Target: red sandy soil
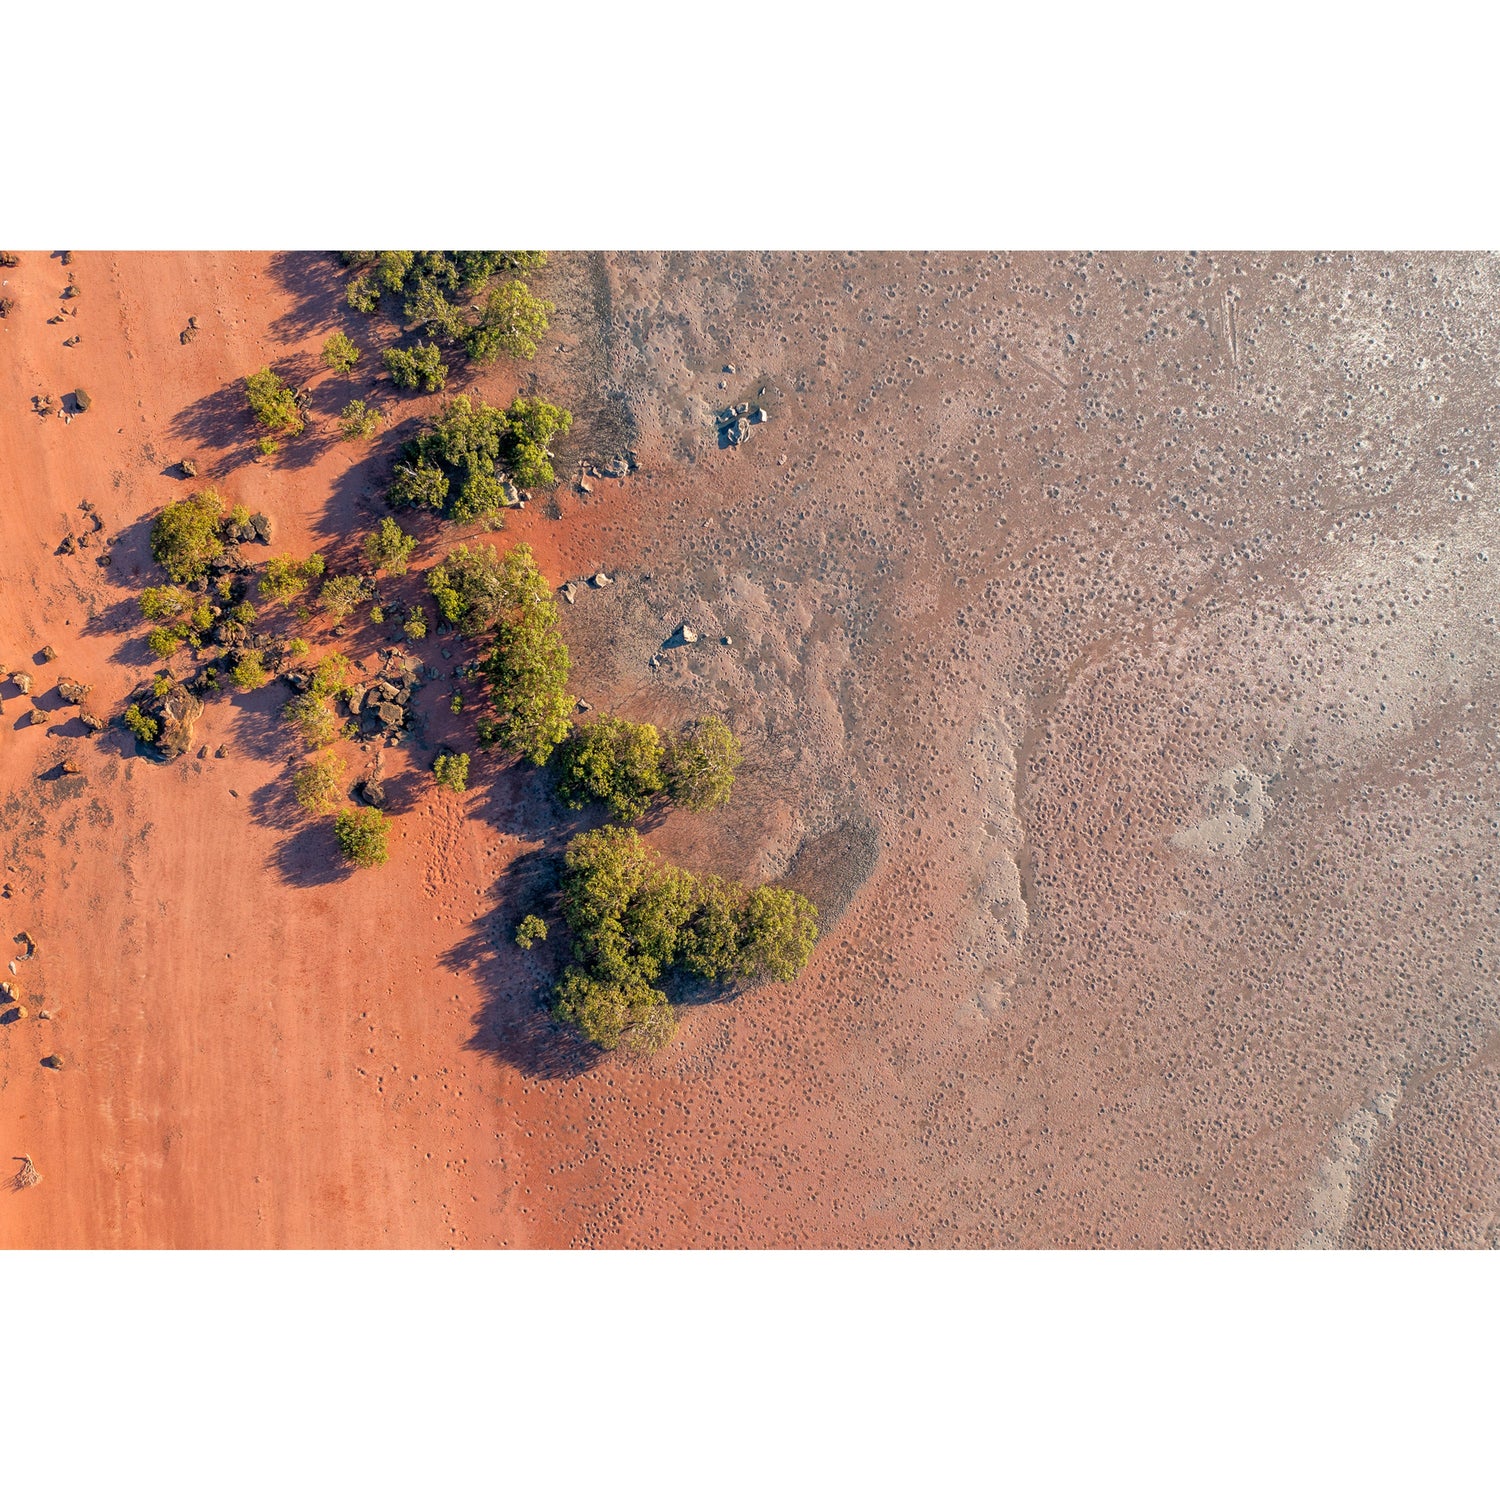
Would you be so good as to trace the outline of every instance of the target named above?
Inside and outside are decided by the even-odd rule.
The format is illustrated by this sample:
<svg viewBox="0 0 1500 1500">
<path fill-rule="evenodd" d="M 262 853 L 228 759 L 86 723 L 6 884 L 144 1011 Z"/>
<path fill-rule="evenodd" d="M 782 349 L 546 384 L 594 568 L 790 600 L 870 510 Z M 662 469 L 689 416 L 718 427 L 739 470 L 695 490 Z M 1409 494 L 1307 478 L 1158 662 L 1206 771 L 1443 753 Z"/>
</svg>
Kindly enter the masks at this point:
<svg viewBox="0 0 1500 1500">
<path fill-rule="evenodd" d="M 450 714 L 451 681 L 423 686 L 426 745 L 384 752 L 395 817 L 389 864 L 345 876 L 320 824 L 291 817 L 281 686 L 210 702 L 196 740 L 228 754 L 152 764 L 118 730 L 85 739 L 70 709 L 37 726 L 9 684 L 0 729 L 7 932 L 36 938 L 13 978 L 30 1016 L 0 1029 L 0 1157 L 31 1155 L 43 1182 L 0 1198 L 0 1244 L 16 1246 L 1031 1245 L 1493 1244 L 1497 1237 L 1495 890 L 1495 262 L 1486 256 L 558 256 L 537 283 L 559 308 L 536 365 L 457 375 L 495 401 L 534 384 L 580 414 L 565 461 L 639 451 L 641 471 L 540 497 L 497 540 L 530 542 L 553 582 L 606 568 L 617 581 L 563 608 L 580 692 L 595 705 L 675 724 L 712 708 L 744 736 L 748 760 L 730 809 L 662 820 L 647 836 L 695 868 L 801 885 L 824 908 L 824 938 L 799 981 L 683 1009 L 680 1035 L 652 1061 L 586 1054 L 539 1007 L 562 943 L 523 956 L 508 935 L 550 887 L 549 863 L 571 829 L 532 772 L 478 760 L 468 795 L 439 794 L 426 772 L 436 745 L 472 746 L 472 713 Z M 334 441 L 333 415 L 373 381 L 317 371 L 316 350 L 336 326 L 377 350 L 376 326 L 340 309 L 341 275 L 330 256 L 78 254 L 69 268 L 40 251 L 0 274 L 18 307 L 0 326 L 0 663 L 32 672 L 43 708 L 59 674 L 86 680 L 106 718 L 149 673 L 134 596 L 155 577 L 145 533 L 191 455 L 203 481 L 277 520 L 276 550 L 347 555 L 381 513 L 393 433 L 368 446 Z M 255 462 L 239 381 L 267 361 L 312 378 L 315 422 L 273 462 Z M 764 404 L 772 418 L 740 452 L 719 446 L 712 414 L 731 400 Z M 105 520 L 90 549 L 57 555 L 88 498 Z M 30 408 L 82 385 L 94 404 L 70 423 Z M 370 665 L 391 631 L 361 625 L 339 645 Z M 448 635 L 416 653 L 446 674 L 465 658 Z M 434 407 L 379 384 L 376 395 L 405 421 Z M 418 570 L 460 537 L 425 529 Z M 703 634 L 694 648 L 661 648 L 684 617 Z"/>
</svg>

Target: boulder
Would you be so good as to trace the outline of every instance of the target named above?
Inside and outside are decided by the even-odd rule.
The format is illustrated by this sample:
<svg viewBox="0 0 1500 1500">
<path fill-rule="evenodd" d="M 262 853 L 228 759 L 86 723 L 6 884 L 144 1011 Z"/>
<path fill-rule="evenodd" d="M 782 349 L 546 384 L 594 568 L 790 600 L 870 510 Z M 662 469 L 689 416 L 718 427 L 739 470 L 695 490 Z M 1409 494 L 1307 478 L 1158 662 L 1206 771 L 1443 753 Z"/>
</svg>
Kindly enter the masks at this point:
<svg viewBox="0 0 1500 1500">
<path fill-rule="evenodd" d="M 602 588 L 611 584 L 613 580 L 605 572 L 601 571 L 594 575 L 590 580 L 591 584 L 596 588 Z"/>
<path fill-rule="evenodd" d="M 746 441 L 751 431 L 751 427 L 747 418 L 739 417 L 733 423 L 726 427 L 726 439 L 730 445 L 736 446 Z"/>
<path fill-rule="evenodd" d="M 61 764 L 60 769 L 61 774 L 66 775 L 75 775 L 82 774 L 82 766 L 77 760 L 69 758 L 64 760 Z"/>
<path fill-rule="evenodd" d="M 570 604 L 576 601 L 576 590 L 574 585 L 571 581 L 566 583 L 561 587 L 560 592 L 563 599 Z"/>
<path fill-rule="evenodd" d="M 80 721 L 91 734 L 102 732 L 105 727 L 103 720 L 91 713 L 86 712 L 79 715 Z"/>
<path fill-rule="evenodd" d="M 189 458 L 180 459 L 178 466 L 183 477 L 190 478 L 196 478 L 198 471 L 195 462 Z"/>
<path fill-rule="evenodd" d="M 356 796 L 368 806 L 379 808 L 384 806 L 387 799 L 383 786 L 379 781 L 372 778 L 366 778 L 356 783 L 353 789 Z"/>
<path fill-rule="evenodd" d="M 766 423 L 769 419 L 769 414 L 762 408 L 756 407 L 750 414 L 750 422 L 757 424 Z"/>
<path fill-rule="evenodd" d="M 283 674 L 282 680 L 297 694 L 305 693 L 311 685 L 311 674 L 304 671 L 289 671 Z"/>
<path fill-rule="evenodd" d="M 404 710 L 401 706 L 393 702 L 381 702 L 374 709 L 374 716 L 384 725 L 390 728 L 400 727 L 404 722 L 405 715 Z"/>
<path fill-rule="evenodd" d="M 262 511 L 251 514 L 249 522 L 253 537 L 268 546 L 273 542 L 274 534 L 274 524 L 271 517 Z"/>
<path fill-rule="evenodd" d="M 30 674 L 23 671 L 17 671 L 10 674 L 10 681 L 18 687 L 23 695 L 30 696 L 33 686 L 33 679 Z"/>
<path fill-rule="evenodd" d="M 155 741 L 148 745 L 139 745 L 139 752 L 162 763 L 173 761 L 191 748 L 194 729 L 203 712 L 203 702 L 182 684 L 176 682 L 161 699 L 154 696 L 154 688 L 146 690 L 137 697 L 144 711 L 155 716 L 160 721 L 161 729 Z"/>
<path fill-rule="evenodd" d="M 692 644 L 697 642 L 700 634 L 685 621 L 679 627 L 680 634 L 683 641 L 688 644 Z"/>
<path fill-rule="evenodd" d="M 92 685 L 84 684 L 72 679 L 62 678 L 57 685 L 57 691 L 64 701 L 75 705 L 83 703 L 92 691 Z"/>
<path fill-rule="evenodd" d="M 25 1007 L 17 1005 L 0 1012 L 0 1025 L 9 1025 L 25 1019 L 29 1013 Z"/>
</svg>

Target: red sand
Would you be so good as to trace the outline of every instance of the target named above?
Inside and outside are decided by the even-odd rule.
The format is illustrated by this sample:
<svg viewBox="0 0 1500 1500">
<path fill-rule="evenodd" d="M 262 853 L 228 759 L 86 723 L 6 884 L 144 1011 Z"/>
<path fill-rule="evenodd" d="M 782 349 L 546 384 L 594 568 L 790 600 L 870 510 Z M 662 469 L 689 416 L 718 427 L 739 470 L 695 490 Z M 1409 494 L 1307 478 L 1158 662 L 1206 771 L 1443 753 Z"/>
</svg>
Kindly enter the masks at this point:
<svg viewBox="0 0 1500 1500">
<path fill-rule="evenodd" d="M 753 879 L 792 875 L 830 909 L 824 939 L 801 980 L 685 1012 L 680 1036 L 654 1061 L 580 1058 L 536 1008 L 555 954 L 522 955 L 508 941 L 561 821 L 525 772 L 485 763 L 462 800 L 433 790 L 421 753 L 386 752 L 396 818 L 388 866 L 344 877 L 319 829 L 287 818 L 280 687 L 211 703 L 196 738 L 229 754 L 160 766 L 131 756 L 123 733 L 76 739 L 71 711 L 34 727 L 8 685 L 0 734 L 9 927 L 38 941 L 13 978 L 30 1017 L 0 1029 L 0 1155 L 31 1154 L 43 1183 L 0 1199 L 0 1244 L 32 1246 L 731 1245 L 1221 1245 L 1493 1243 L 1500 1190 L 1493 1122 L 1495 693 L 1493 360 L 1484 337 L 1498 298 L 1488 258 L 743 256 L 558 257 L 541 281 L 560 308 L 536 369 L 499 365 L 477 384 L 493 400 L 534 376 L 580 414 L 568 454 L 605 460 L 630 441 L 642 472 L 560 492 L 509 521 L 555 582 L 606 567 L 618 581 L 563 611 L 580 691 L 596 705 L 677 721 L 710 707 L 730 715 L 749 751 L 733 807 L 703 820 L 674 815 L 650 836 L 683 861 Z M 347 549 L 378 517 L 390 449 L 331 442 L 331 415 L 369 382 L 317 373 L 314 432 L 256 464 L 238 381 L 268 360 L 314 368 L 317 347 L 345 318 L 329 257 L 76 255 L 77 317 L 49 326 L 68 272 L 36 252 L 5 273 L 19 306 L 0 326 L 0 661 L 32 672 L 42 704 L 59 674 L 86 680 L 106 717 L 149 672 L 133 596 L 152 576 L 143 521 L 188 485 L 166 471 L 185 455 L 230 497 L 276 517 L 276 550 Z M 765 404 L 772 418 L 739 453 L 716 446 L 712 410 L 737 399 Z M 55 553 L 86 497 L 101 511 L 113 561 Z M 86 387 L 94 406 L 70 423 L 32 415 L 30 398 Z M 448 682 L 421 691 L 433 743 L 452 737 Z M 649 659 L 685 615 L 704 646 Z M 366 626 L 342 647 L 368 660 L 389 634 Z M 429 636 L 421 659 L 451 671 L 453 641 Z M 419 569 L 457 539 L 425 531 Z M 39 779 L 70 753 L 84 777 Z"/>
</svg>

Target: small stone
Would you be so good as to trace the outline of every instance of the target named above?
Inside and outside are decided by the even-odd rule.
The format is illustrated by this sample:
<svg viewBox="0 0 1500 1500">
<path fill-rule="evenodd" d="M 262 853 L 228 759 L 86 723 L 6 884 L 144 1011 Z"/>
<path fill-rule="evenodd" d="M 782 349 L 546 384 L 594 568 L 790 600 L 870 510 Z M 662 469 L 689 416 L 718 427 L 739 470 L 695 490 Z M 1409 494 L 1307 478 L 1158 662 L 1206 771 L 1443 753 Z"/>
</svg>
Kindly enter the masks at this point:
<svg viewBox="0 0 1500 1500">
<path fill-rule="evenodd" d="M 732 637 L 728 635 L 724 635 L 721 639 L 721 644 L 726 647 L 733 645 Z"/>
<path fill-rule="evenodd" d="M 699 638 L 698 632 L 691 627 L 685 620 L 680 627 L 680 633 L 684 641 L 688 644 L 692 644 L 697 642 Z"/>
<path fill-rule="evenodd" d="M 763 408 L 757 407 L 751 412 L 750 417 L 751 422 L 757 424 L 766 423 L 769 419 L 769 415 Z"/>
<path fill-rule="evenodd" d="M 40 653 L 44 660 L 49 662 L 55 659 L 57 655 L 56 649 L 49 644 L 43 648 Z"/>
<path fill-rule="evenodd" d="M 561 595 L 565 601 L 571 604 L 575 602 L 576 596 L 576 591 L 575 586 L 571 581 L 564 584 L 560 590 Z"/>
<path fill-rule="evenodd" d="M 183 476 L 187 478 L 192 478 L 196 477 L 198 472 L 197 467 L 193 460 L 189 458 L 185 458 L 179 461 L 179 468 Z"/>
<path fill-rule="evenodd" d="M 595 588 L 602 588 L 611 584 L 613 580 L 605 573 L 601 571 L 595 574 L 590 581 Z"/>
<path fill-rule="evenodd" d="M 69 534 L 64 537 L 57 550 L 60 555 L 70 555 L 74 553 L 77 545 L 74 536 Z"/>
<path fill-rule="evenodd" d="M 575 710 L 579 713 L 587 713 L 592 710 L 592 706 L 586 699 L 578 698 Z"/>
<path fill-rule="evenodd" d="M 199 323 L 196 316 L 190 316 L 186 323 L 188 327 L 196 331 L 199 327 Z"/>
<path fill-rule="evenodd" d="M 580 494 L 592 494 L 592 487 L 584 480 L 580 479 L 577 487 Z"/>
<path fill-rule="evenodd" d="M 41 1058 L 41 1065 L 53 1070 L 62 1070 L 65 1065 L 64 1058 L 60 1055 L 55 1053 Z"/>
<path fill-rule="evenodd" d="M 214 752 L 216 758 L 226 758 L 228 754 L 227 745 L 220 744 Z"/>
</svg>

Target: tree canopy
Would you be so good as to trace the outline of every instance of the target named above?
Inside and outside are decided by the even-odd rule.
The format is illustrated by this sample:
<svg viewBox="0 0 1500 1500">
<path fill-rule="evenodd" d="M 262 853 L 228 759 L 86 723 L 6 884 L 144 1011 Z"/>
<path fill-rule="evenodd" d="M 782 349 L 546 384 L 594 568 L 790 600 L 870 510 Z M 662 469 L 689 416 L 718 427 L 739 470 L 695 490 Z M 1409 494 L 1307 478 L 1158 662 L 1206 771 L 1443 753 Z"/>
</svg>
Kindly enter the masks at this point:
<svg viewBox="0 0 1500 1500">
<path fill-rule="evenodd" d="M 605 802 L 615 820 L 632 823 L 644 815 L 665 784 L 661 772 L 663 748 L 656 726 L 648 723 L 636 723 L 610 715 L 603 715 L 576 728 L 559 748 L 560 770 L 557 785 L 558 798 L 567 806 L 580 809 L 592 802 Z"/>
<path fill-rule="evenodd" d="M 271 431 L 296 436 L 304 430 L 305 422 L 294 390 L 267 366 L 247 378 L 245 383 L 249 405 L 257 423 Z"/>
<path fill-rule="evenodd" d="M 169 502 L 152 526 L 151 543 L 153 556 L 175 582 L 181 584 L 201 578 L 225 550 L 220 530 L 225 518 L 222 498 L 213 488 L 206 488 L 179 500 Z"/>
</svg>

